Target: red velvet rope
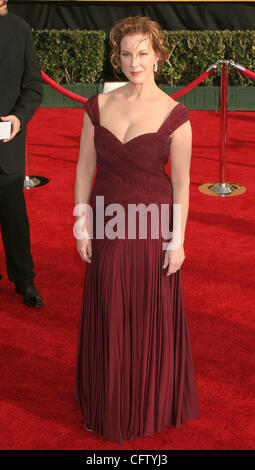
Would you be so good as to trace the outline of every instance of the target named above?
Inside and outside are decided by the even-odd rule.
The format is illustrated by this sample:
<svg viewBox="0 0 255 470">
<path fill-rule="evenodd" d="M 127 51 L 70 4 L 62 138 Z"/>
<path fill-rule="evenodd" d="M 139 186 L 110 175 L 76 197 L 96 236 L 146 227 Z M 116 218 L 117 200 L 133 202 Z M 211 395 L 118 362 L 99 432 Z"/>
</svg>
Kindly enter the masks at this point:
<svg viewBox="0 0 255 470">
<path fill-rule="evenodd" d="M 236 69 L 243 73 L 245 75 L 249 77 L 254 80 L 255 80 L 255 73 L 250 70 L 246 68 L 245 67 L 242 71 L 242 69 L 238 67 L 236 67 Z"/>
<path fill-rule="evenodd" d="M 204 72 L 198 77 L 193 81 L 180 90 L 171 95 L 170 96 L 174 99 L 179 97 L 185 94 L 193 88 L 197 86 L 198 85 L 210 75 L 215 69 L 213 68 L 208 72 L 206 71 Z"/>
<path fill-rule="evenodd" d="M 58 84 L 42 71 L 41 70 L 43 80 L 53 88 L 62 94 L 74 100 L 84 104 L 87 100 L 87 98 L 76 94 L 66 89 Z M 211 68 L 211 70 L 203 72 L 201 75 L 180 90 L 170 95 L 174 99 L 175 99 L 185 94 L 193 88 L 197 86 L 209 76 L 216 68 Z M 254 80 L 255 80 L 255 73 L 246 68 L 242 66 L 238 66 L 234 65 L 235 68 L 247 76 Z"/>
<path fill-rule="evenodd" d="M 88 100 L 86 99 L 88 98 L 80 96 L 66 89 L 58 84 L 42 71 L 41 70 L 43 80 L 53 88 L 64 95 L 74 100 L 79 102 L 84 103 Z M 173 99 L 183 95 L 199 84 L 209 76 L 215 69 L 213 67 L 209 72 L 205 71 L 198 77 L 193 81 L 180 90 L 171 95 L 170 95 Z"/>
<path fill-rule="evenodd" d="M 87 98 L 76 94 L 66 89 L 58 84 L 42 71 L 41 70 L 42 75 L 42 79 L 53 88 L 58 91 L 62 94 L 74 100 L 79 102 L 84 103 L 87 101 Z"/>
</svg>

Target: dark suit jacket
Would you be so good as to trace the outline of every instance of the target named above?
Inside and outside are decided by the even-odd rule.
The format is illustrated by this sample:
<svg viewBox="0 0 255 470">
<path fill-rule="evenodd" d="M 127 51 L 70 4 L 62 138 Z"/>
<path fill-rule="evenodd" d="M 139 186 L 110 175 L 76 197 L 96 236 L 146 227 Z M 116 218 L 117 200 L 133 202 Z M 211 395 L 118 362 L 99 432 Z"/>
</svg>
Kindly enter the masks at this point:
<svg viewBox="0 0 255 470">
<path fill-rule="evenodd" d="M 25 157 L 26 125 L 40 105 L 43 94 L 42 79 L 31 30 L 29 25 L 20 18 L 9 13 L 6 17 L 0 17 L 0 116 L 4 116 L 12 114 L 17 116 L 20 120 L 21 124 L 21 130 L 12 141 L 6 143 L 0 142 L 0 167 L 7 173 L 11 173 L 25 170 Z"/>
</svg>

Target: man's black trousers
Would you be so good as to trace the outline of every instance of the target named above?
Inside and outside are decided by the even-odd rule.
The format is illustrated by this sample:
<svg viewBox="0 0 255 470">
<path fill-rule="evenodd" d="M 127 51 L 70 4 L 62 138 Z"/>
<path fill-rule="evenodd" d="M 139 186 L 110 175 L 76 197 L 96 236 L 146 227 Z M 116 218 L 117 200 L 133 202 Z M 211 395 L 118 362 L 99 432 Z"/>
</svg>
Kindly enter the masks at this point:
<svg viewBox="0 0 255 470">
<path fill-rule="evenodd" d="M 23 190 L 24 184 L 24 171 L 10 174 L 5 173 L 0 166 L 0 222 L 2 238 L 5 252 L 7 272 L 9 280 L 22 287 L 32 282 L 35 275 L 33 271 L 33 261 L 31 253 L 30 236 L 30 228 L 27 214 L 24 194 Z"/>
</svg>

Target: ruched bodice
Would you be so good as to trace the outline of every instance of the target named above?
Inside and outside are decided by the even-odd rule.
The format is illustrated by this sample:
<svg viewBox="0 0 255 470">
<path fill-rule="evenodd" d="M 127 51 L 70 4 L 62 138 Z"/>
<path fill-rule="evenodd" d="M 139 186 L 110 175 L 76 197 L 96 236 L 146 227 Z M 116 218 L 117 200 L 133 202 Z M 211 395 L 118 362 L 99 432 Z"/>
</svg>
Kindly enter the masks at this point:
<svg viewBox="0 0 255 470">
<path fill-rule="evenodd" d="M 124 203 L 123 198 L 131 201 L 135 203 L 139 193 L 148 200 L 153 198 L 155 202 L 171 202 L 171 194 L 172 190 L 169 178 L 165 172 L 165 166 L 168 160 L 170 145 L 170 135 L 182 124 L 190 119 L 190 114 L 187 108 L 180 102 L 174 107 L 156 132 L 145 133 L 137 136 L 124 143 L 123 143 L 108 129 L 100 124 L 100 115 L 98 99 L 98 94 L 94 94 L 85 104 L 85 108 L 94 126 L 94 140 L 97 156 L 97 173 L 91 196 L 91 204 L 93 208 L 95 204 L 95 195 L 105 193 L 105 203 L 114 202 L 117 197 L 119 203 Z M 111 185 L 111 191 L 108 191 L 109 182 Z"/>
</svg>

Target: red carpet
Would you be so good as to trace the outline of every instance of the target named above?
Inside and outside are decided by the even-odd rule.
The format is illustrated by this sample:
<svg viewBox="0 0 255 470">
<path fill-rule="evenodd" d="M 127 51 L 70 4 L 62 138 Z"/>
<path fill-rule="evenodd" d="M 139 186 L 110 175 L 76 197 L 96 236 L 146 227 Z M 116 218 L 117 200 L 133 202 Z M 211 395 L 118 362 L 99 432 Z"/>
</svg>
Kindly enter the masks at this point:
<svg viewBox="0 0 255 470">
<path fill-rule="evenodd" d="M 185 423 L 181 429 L 170 428 L 147 438 L 138 438 L 122 447 L 112 441 L 104 439 L 85 430 L 80 410 L 74 402 L 73 391 L 75 361 L 85 267 L 76 250 L 76 241 L 73 237 L 74 184 L 83 109 L 51 109 L 41 108 L 29 125 L 29 174 L 44 176 L 51 180 L 48 185 L 25 192 L 31 228 L 31 240 L 36 276 L 35 283 L 44 298 L 45 306 L 37 311 L 23 305 L 22 297 L 15 293 L 12 283 L 7 279 L 2 243 L 0 247 L 0 271 L 5 277 L 0 281 L 2 341 L 1 366 L 1 443 L 1 449 L 182 449 L 232 449 L 253 449 L 255 444 L 254 353 L 254 330 L 255 326 L 254 305 L 254 233 L 255 225 L 254 208 L 255 114 L 251 112 L 229 112 L 228 128 L 227 180 L 245 185 L 248 190 L 240 196 L 223 198 L 204 195 L 197 189 L 202 183 L 218 181 L 219 131 L 219 112 L 205 111 L 191 111 L 193 134 L 193 149 L 191 171 L 190 209 L 185 242 L 185 261 L 182 267 L 186 308 L 197 381 L 201 415 L 198 419 Z"/>
</svg>

